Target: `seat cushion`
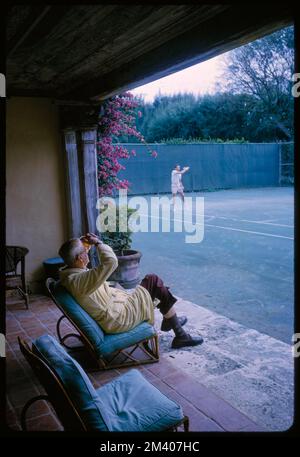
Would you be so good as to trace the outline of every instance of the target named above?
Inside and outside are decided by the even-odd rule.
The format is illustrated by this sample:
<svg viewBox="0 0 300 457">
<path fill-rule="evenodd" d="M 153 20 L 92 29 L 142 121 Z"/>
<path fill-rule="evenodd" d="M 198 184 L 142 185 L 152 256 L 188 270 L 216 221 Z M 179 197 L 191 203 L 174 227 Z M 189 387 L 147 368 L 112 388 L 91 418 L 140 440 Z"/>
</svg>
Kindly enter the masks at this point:
<svg viewBox="0 0 300 457">
<path fill-rule="evenodd" d="M 79 364 L 69 355 L 56 339 L 48 335 L 43 335 L 35 340 L 33 344 L 33 352 L 44 359 L 44 360 L 55 372 L 60 379 L 66 391 L 73 402 L 79 414 L 86 426 L 87 430 L 107 431 L 108 429 L 102 415 L 101 409 L 103 404 L 99 402 L 99 397 L 97 393 L 86 374 Z"/>
<path fill-rule="evenodd" d="M 142 340 L 154 336 L 156 333 L 154 327 L 146 322 L 143 322 L 134 328 L 129 331 L 116 334 L 105 334 L 103 342 L 99 346 L 99 355 L 107 356 L 117 350 L 126 348 L 137 343 Z"/>
<path fill-rule="evenodd" d="M 101 353 L 100 345 L 104 342 L 104 332 L 94 319 L 86 312 L 66 289 L 58 281 L 55 286 L 53 291 L 53 295 L 64 311 L 66 315 L 70 317 L 72 321 L 76 324 L 81 331 L 87 338 L 93 346 L 96 352 L 99 354 Z"/>
<path fill-rule="evenodd" d="M 105 334 L 99 325 L 79 304 L 60 282 L 57 282 L 52 293 L 65 312 L 76 324 L 91 343 L 98 357 L 104 356 L 104 357 L 118 350 L 123 349 L 137 343 L 142 340 L 154 336 L 156 333 L 153 326 L 145 322 L 138 325 L 130 331 L 116 334 Z"/>
<path fill-rule="evenodd" d="M 146 380 L 138 370 L 133 369 L 97 390 L 99 401 L 102 405 L 101 409 L 104 419 L 109 431 L 143 431 L 147 432 L 156 431 L 163 431 L 173 426 L 183 419 L 183 415 L 182 408 L 175 402 L 164 395 L 159 390 Z"/>
</svg>

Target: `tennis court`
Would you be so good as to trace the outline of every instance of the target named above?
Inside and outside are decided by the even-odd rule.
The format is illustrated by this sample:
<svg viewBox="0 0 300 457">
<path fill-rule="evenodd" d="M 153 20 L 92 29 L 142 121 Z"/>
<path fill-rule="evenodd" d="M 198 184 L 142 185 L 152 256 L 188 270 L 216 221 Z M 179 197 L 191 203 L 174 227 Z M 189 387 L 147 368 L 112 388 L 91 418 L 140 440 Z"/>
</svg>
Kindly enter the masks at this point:
<svg viewBox="0 0 300 457">
<path fill-rule="evenodd" d="M 242 324 L 290 344 L 293 331 L 294 281 L 293 261 L 294 257 L 294 191 L 292 187 L 222 190 L 215 192 L 187 193 L 186 197 L 204 197 L 204 237 L 202 242 L 191 244 L 185 243 L 185 233 L 162 233 L 134 233 L 132 248 L 142 251 L 141 268 L 142 276 L 153 271 L 161 276 L 176 295 L 228 317 Z M 195 211 L 192 204 L 187 203 L 187 211 Z M 176 207 L 171 214 L 172 219 L 176 218 Z M 150 214 L 144 217 L 152 218 Z M 145 197 L 150 201 L 150 196 Z"/>
</svg>

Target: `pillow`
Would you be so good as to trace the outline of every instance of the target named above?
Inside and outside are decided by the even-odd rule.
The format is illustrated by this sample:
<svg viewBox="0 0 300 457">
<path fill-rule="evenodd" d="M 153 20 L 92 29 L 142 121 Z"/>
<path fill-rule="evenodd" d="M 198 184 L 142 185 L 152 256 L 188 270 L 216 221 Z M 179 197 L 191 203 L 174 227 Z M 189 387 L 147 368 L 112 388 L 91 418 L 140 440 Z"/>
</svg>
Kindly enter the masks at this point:
<svg viewBox="0 0 300 457">
<path fill-rule="evenodd" d="M 108 429 L 103 419 L 101 412 L 101 405 L 97 393 L 86 374 L 79 364 L 69 355 L 56 339 L 49 335 L 43 335 L 35 340 L 32 347 L 32 351 L 46 362 L 55 372 L 60 379 L 66 391 L 73 402 L 79 414 L 86 426 L 88 430 L 107 431 Z"/>
<path fill-rule="evenodd" d="M 170 399 L 143 377 L 143 376 L 136 368 L 131 370 L 96 390 L 102 405 L 103 416 L 109 430 L 112 431 L 125 431 L 154 432 L 166 430 L 175 425 L 184 418 L 182 407 L 174 401 Z"/>
<path fill-rule="evenodd" d="M 94 347 L 96 351 L 100 353 L 100 346 L 104 339 L 104 332 L 98 324 L 80 305 L 67 290 L 67 289 L 60 284 L 59 280 L 54 287 L 53 294 L 58 303 L 59 303 L 68 316 L 76 323 L 82 332 L 88 339 Z"/>
</svg>

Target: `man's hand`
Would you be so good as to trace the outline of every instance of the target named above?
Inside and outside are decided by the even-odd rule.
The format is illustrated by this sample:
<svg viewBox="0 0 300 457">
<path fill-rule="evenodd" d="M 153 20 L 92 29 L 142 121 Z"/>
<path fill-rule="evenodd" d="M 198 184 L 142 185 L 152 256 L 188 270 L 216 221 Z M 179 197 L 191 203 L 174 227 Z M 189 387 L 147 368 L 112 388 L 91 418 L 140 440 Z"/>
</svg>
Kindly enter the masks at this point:
<svg viewBox="0 0 300 457">
<path fill-rule="evenodd" d="M 91 245 L 94 245 L 100 243 L 100 244 L 102 243 L 98 236 L 92 233 L 88 233 L 86 234 L 80 238 L 81 240 L 82 241 Z"/>
<path fill-rule="evenodd" d="M 183 169 L 181 173 L 183 174 L 184 173 L 188 171 L 190 167 L 183 167 Z"/>
</svg>

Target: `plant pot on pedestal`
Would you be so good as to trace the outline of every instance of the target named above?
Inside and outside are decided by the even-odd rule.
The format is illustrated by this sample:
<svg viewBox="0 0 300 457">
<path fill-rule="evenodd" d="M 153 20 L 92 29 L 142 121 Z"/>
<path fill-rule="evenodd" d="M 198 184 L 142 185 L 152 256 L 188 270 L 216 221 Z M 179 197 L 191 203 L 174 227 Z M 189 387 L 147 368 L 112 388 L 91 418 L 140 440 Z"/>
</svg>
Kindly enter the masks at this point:
<svg viewBox="0 0 300 457">
<path fill-rule="evenodd" d="M 140 281 L 140 274 L 139 265 L 142 254 L 140 251 L 131 249 L 132 240 L 131 237 L 132 231 L 130 230 L 128 222 L 130 217 L 137 213 L 136 209 L 128 208 L 128 206 L 125 214 L 120 213 L 120 207 L 116 207 L 114 230 L 102 232 L 102 241 L 110 246 L 114 251 L 118 259 L 118 267 L 107 280 L 119 283 L 123 288 L 128 289 L 136 287 Z M 124 227 L 124 216 L 125 218 L 127 230 L 125 231 L 120 231 L 120 222 L 122 221 L 122 227 Z"/>
<path fill-rule="evenodd" d="M 118 259 L 118 267 L 109 278 L 109 281 L 115 281 L 119 283 L 123 288 L 128 289 L 135 288 L 140 282 L 140 272 L 139 265 L 142 254 L 138 250 L 127 249 L 122 252 L 122 256 L 120 252 L 115 252 Z"/>
</svg>

